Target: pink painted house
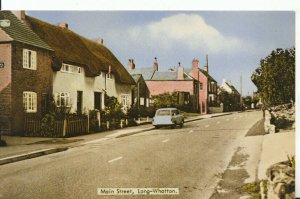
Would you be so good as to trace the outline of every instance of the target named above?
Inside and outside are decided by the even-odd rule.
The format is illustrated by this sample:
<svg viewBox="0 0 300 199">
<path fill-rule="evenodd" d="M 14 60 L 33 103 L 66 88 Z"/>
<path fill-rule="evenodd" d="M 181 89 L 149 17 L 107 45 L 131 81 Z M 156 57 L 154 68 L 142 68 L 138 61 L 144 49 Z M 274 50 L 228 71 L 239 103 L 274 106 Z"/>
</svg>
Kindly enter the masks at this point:
<svg viewBox="0 0 300 199">
<path fill-rule="evenodd" d="M 207 99 L 208 93 L 207 89 L 208 85 L 208 78 L 199 67 L 199 61 L 195 59 L 192 62 L 192 68 L 185 70 L 183 66 L 179 65 L 175 70 L 175 68 L 171 70 L 162 72 L 158 70 L 158 65 L 157 60 L 155 57 L 153 68 L 129 69 L 129 73 L 134 74 L 141 74 L 143 75 L 150 92 L 150 96 L 153 96 L 165 93 L 171 93 L 175 92 L 184 93 L 184 103 L 188 103 L 192 106 L 194 111 L 198 111 L 202 114 L 207 114 Z"/>
<path fill-rule="evenodd" d="M 199 106 L 200 110 L 199 110 L 201 114 L 207 114 L 207 103 L 208 89 L 207 91 L 208 85 L 208 78 L 205 74 L 204 71 L 199 68 L 199 60 L 195 59 L 193 59 L 192 64 L 192 69 L 187 73 L 199 82 Z"/>
</svg>

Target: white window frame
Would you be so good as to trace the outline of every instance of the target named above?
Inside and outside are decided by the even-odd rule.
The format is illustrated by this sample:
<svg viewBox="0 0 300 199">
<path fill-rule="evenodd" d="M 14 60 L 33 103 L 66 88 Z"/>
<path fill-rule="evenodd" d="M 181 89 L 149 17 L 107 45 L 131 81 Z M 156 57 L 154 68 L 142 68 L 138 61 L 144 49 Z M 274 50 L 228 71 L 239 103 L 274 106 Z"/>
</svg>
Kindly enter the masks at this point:
<svg viewBox="0 0 300 199">
<path fill-rule="evenodd" d="M 106 73 L 106 78 L 109 79 L 113 79 L 113 76 L 111 72 L 111 66 L 109 66 L 109 70 L 107 74 Z"/>
<path fill-rule="evenodd" d="M 64 107 L 71 107 L 71 103 L 70 94 L 69 92 L 58 92 L 56 95 L 56 106 L 59 107 L 63 106 Z M 66 104 L 62 105 L 62 101 L 66 102 L 64 103 Z"/>
<path fill-rule="evenodd" d="M 36 70 L 37 68 L 37 55 L 36 51 L 31 50 L 27 49 L 23 49 L 23 68 L 31 70 Z"/>
<path fill-rule="evenodd" d="M 83 72 L 83 68 L 79 66 L 72 65 L 70 64 L 62 63 L 62 66 L 60 71 L 62 72 L 76 74 L 82 74 Z"/>
<path fill-rule="evenodd" d="M 149 98 L 146 98 L 146 107 L 149 107 Z"/>
<path fill-rule="evenodd" d="M 140 97 L 140 105 L 144 106 L 145 104 L 144 100 L 146 99 L 144 97 Z"/>
<path fill-rule="evenodd" d="M 127 94 L 122 94 L 121 96 L 120 94 L 121 104 L 123 107 L 128 107 L 129 105 L 129 95 Z"/>
<path fill-rule="evenodd" d="M 24 91 L 23 94 L 23 107 L 25 112 L 29 113 L 33 113 L 37 112 L 37 93 L 30 91 Z"/>
</svg>

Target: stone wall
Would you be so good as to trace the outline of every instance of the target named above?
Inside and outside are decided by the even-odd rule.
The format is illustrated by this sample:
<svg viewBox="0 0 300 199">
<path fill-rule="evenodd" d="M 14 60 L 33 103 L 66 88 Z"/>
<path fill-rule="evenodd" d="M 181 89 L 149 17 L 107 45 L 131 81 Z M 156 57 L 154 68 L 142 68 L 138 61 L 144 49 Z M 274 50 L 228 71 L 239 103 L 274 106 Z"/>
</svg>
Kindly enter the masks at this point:
<svg viewBox="0 0 300 199">
<path fill-rule="evenodd" d="M 295 163 L 293 158 L 292 157 L 289 161 L 285 162 L 278 163 L 271 166 L 267 171 L 267 179 L 266 181 L 262 181 L 260 185 L 261 194 L 261 198 L 264 199 L 283 199 L 281 198 L 288 199 L 294 199 L 295 197 Z"/>
<path fill-rule="evenodd" d="M 291 126 L 293 128 L 295 128 L 295 105 L 292 103 L 288 104 L 286 104 L 273 107 L 272 106 L 269 110 L 265 110 L 264 113 L 265 122 L 264 123 L 265 132 L 268 133 L 274 133 L 279 130 L 279 129 L 284 128 Z"/>
</svg>

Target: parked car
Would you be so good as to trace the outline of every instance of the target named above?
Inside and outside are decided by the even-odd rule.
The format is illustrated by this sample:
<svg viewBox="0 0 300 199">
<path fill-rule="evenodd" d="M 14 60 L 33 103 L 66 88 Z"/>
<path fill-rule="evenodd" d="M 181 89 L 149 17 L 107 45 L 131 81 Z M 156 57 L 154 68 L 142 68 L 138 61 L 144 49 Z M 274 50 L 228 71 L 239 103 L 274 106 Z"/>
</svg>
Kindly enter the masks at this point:
<svg viewBox="0 0 300 199">
<path fill-rule="evenodd" d="M 152 122 L 156 129 L 162 126 L 170 126 L 173 128 L 177 125 L 179 125 L 181 128 L 184 124 L 184 117 L 177 108 L 162 108 L 157 110 Z"/>
</svg>

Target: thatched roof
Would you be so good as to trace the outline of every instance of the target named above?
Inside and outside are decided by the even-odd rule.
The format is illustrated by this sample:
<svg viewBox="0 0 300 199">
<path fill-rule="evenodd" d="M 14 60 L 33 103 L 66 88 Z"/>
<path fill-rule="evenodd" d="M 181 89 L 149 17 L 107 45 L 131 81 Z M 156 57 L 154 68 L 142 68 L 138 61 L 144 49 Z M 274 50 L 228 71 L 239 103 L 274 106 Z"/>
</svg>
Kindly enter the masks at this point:
<svg viewBox="0 0 300 199">
<path fill-rule="evenodd" d="M 26 21 L 35 33 L 54 49 L 53 69 L 57 71 L 61 68 L 63 62 L 66 63 L 75 64 L 81 66 L 85 68 L 86 75 L 91 77 L 100 75 L 101 71 L 105 72 L 109 72 L 109 66 L 111 66 L 111 72 L 116 76 L 116 80 L 121 83 L 130 84 L 135 84 L 133 79 L 124 67 L 112 53 L 109 49 L 102 45 L 85 38 L 72 31 L 67 28 L 64 28 L 44 22 L 35 18 L 26 15 Z"/>
</svg>

